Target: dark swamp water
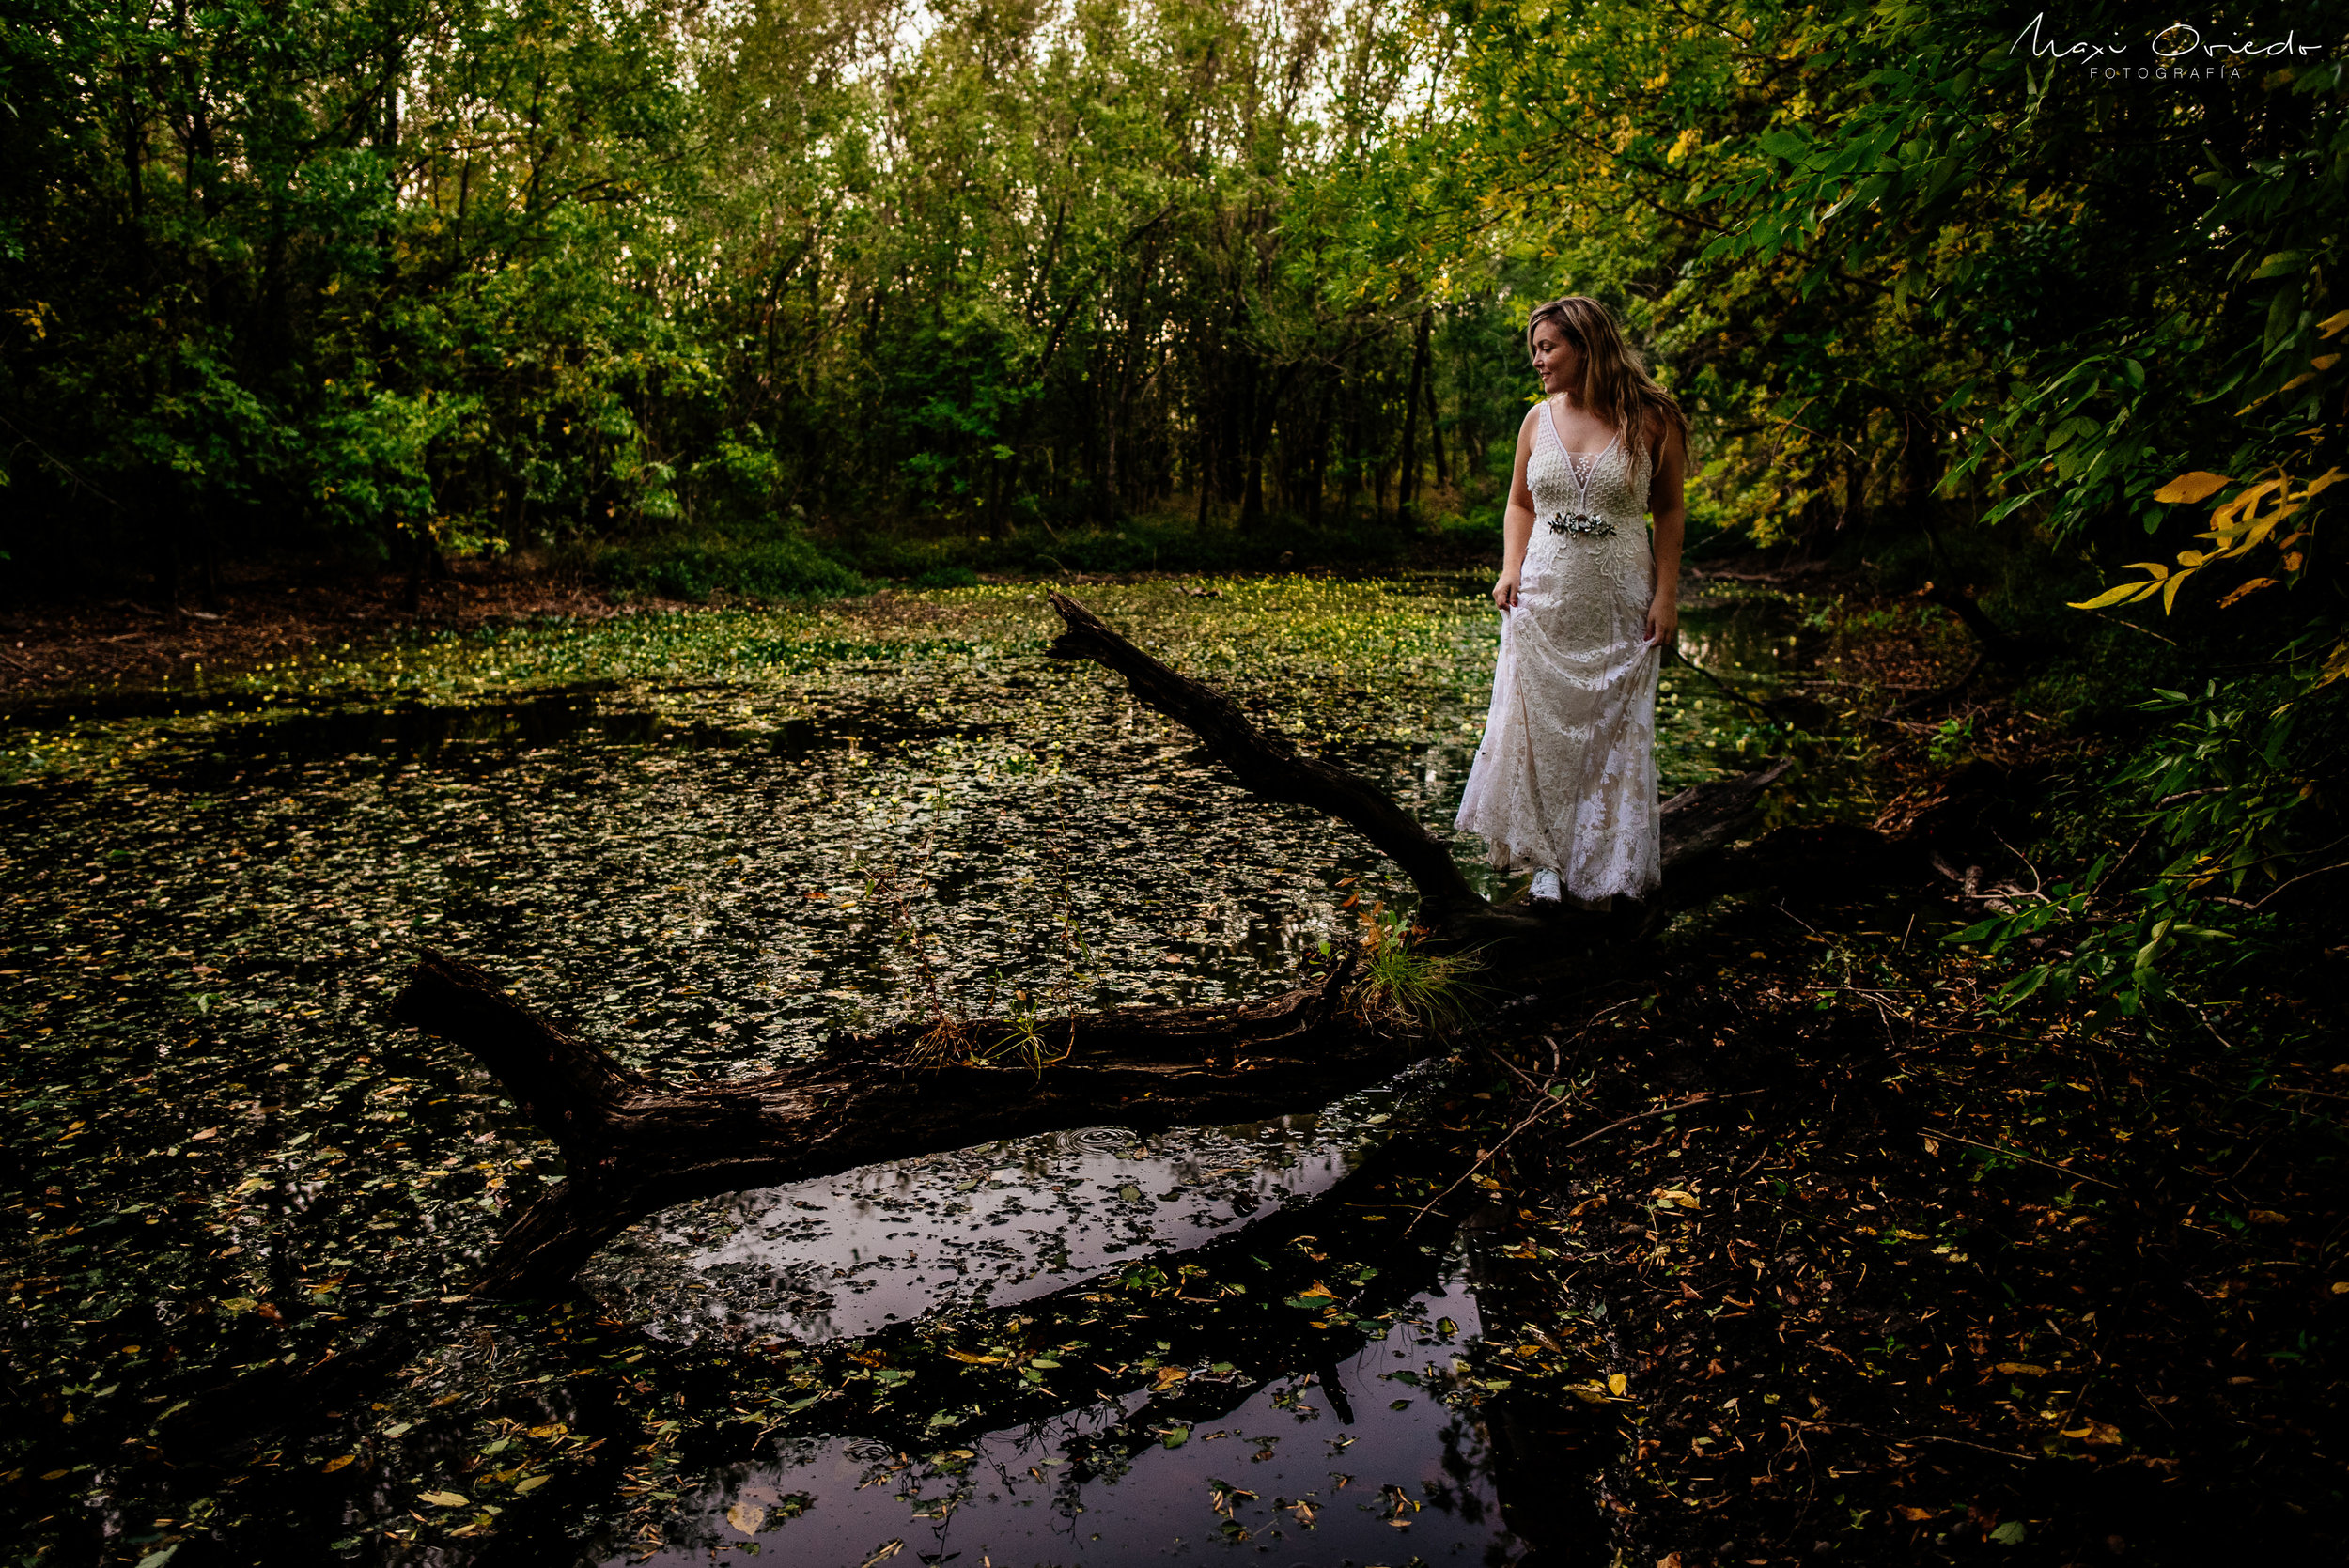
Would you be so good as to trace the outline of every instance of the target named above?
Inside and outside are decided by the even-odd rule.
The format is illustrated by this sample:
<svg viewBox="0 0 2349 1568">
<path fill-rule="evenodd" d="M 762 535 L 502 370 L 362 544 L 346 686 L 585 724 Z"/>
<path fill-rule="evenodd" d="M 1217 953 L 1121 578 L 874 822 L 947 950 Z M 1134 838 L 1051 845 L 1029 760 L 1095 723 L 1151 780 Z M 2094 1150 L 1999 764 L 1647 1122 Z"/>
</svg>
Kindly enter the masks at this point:
<svg viewBox="0 0 2349 1568">
<path fill-rule="evenodd" d="M 1242 1127 L 1058 1134 L 691 1204 L 650 1218 L 597 1258 L 570 1301 L 479 1307 L 456 1298 L 508 1206 L 560 1174 L 552 1152 L 458 1052 L 386 1020 L 404 967 L 426 946 L 475 961 L 646 1071 L 726 1077 L 939 1005 L 985 1014 L 1261 994 L 1376 907 L 1408 910 L 1408 888 L 1330 823 L 1246 799 L 1192 744 L 1096 668 L 1046 659 L 1048 611 L 1026 590 L 980 588 L 811 613 L 718 613 L 430 643 L 266 672 L 213 691 L 61 704 L 8 716 L 0 828 L 9 1167 L 8 1424 L 0 1459 L 9 1552 L 20 1561 L 703 1562 L 724 1551 L 805 1563 L 1101 1564 L 1201 1559 L 1313 1564 L 1566 1560 L 1597 1537 L 1572 1409 L 1604 1410 L 1605 1385 L 1525 1396 L 1567 1338 L 1604 1339 L 1603 1308 L 1567 1324 L 1508 1284 L 1509 1215 L 1472 1188 L 1429 1210 L 1446 1120 L 1483 1086 L 1431 1070 L 1319 1111 Z M 1110 620 L 1446 824 L 1480 727 L 1496 628 L 1476 582 L 1283 581 L 1090 590 Z M 1669 670 L 1661 721 L 1668 789 L 1752 761 L 1779 741 L 1708 681 Z M 1691 613 L 1684 645 L 1716 672 L 1766 682 L 1802 637 L 1782 603 L 1764 598 Z"/>
</svg>

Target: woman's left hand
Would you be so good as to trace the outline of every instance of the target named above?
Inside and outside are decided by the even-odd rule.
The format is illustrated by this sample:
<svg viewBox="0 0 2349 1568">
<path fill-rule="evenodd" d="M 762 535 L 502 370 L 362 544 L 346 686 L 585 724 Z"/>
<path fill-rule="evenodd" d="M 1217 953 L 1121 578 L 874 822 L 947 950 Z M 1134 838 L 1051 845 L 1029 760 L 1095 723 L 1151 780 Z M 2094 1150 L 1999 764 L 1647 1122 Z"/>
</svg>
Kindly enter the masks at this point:
<svg viewBox="0 0 2349 1568">
<path fill-rule="evenodd" d="M 1669 647 L 1675 642 L 1677 629 L 1677 612 L 1676 596 L 1659 594 L 1652 601 L 1645 617 L 1645 646 Z"/>
</svg>

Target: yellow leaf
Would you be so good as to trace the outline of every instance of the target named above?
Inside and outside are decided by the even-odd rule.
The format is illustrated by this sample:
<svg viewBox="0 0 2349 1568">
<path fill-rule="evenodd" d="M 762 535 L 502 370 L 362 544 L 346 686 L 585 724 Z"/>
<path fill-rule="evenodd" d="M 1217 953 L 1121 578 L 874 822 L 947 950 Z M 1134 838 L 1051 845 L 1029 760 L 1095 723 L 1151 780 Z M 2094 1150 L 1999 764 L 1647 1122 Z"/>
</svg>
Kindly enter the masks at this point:
<svg viewBox="0 0 2349 1568">
<path fill-rule="evenodd" d="M 2287 482 L 2280 478 L 2263 481 L 2251 487 L 2214 512 L 2214 521 L 2221 525 L 2232 522 L 2238 516 L 2243 514 L 2259 500 Z"/>
<path fill-rule="evenodd" d="M 2328 337 L 2349 326 L 2349 309 L 2343 309 L 2318 324 L 2319 335 Z"/>
<path fill-rule="evenodd" d="M 1627 1376 L 1620 1372 L 1608 1375 L 1607 1384 L 1610 1392 L 1619 1397 L 1627 1393 Z"/>
<path fill-rule="evenodd" d="M 2297 572 L 2302 568 L 2303 557 L 2298 551 L 2293 551 L 2286 554 L 2283 559 L 2284 567 L 2289 572 Z"/>
<path fill-rule="evenodd" d="M 446 1491 L 433 1491 L 420 1494 L 420 1500 L 442 1508 L 463 1507 L 469 1506 L 468 1499 L 460 1495 Z"/>
<path fill-rule="evenodd" d="M 2313 358 L 2310 363 L 2317 370 L 2329 370 L 2341 358 L 2341 354 L 2329 354 Z"/>
<path fill-rule="evenodd" d="M 2186 551 L 2180 552 L 2177 558 L 2181 565 L 2189 567 L 2195 567 L 2204 564 L 2206 558 L 2203 552 L 2196 551 Z"/>
<path fill-rule="evenodd" d="M 549 1475 L 543 1474 L 530 1477 L 519 1483 L 516 1487 L 517 1493 L 526 1493 L 548 1483 L 552 1478 Z"/>
<path fill-rule="evenodd" d="M 2315 372 L 2301 372 L 2287 381 L 2278 390 L 2281 392 L 2289 392 L 2315 379 Z"/>
<path fill-rule="evenodd" d="M 1182 1381 L 1186 1380 L 1189 1374 L 1186 1369 L 1172 1367 L 1160 1367 L 1154 1374 L 1159 1387 L 1162 1389 Z"/>
<path fill-rule="evenodd" d="M 2278 524 L 2303 508 L 2299 501 L 2279 507 L 2273 513 L 2261 519 L 2246 531 L 2240 543 L 2233 548 L 2231 553 L 2240 553 L 2256 546 L 2266 538 Z"/>
<path fill-rule="evenodd" d="M 2048 1374 L 2049 1369 L 2035 1364 L 2013 1362 L 2001 1362 L 1993 1366 L 1991 1370 L 2000 1374 L 2043 1376 Z"/>
<path fill-rule="evenodd" d="M 1902 1517 L 1912 1522 L 1923 1522 L 1936 1517 L 1935 1512 L 1929 1509 L 1908 1505 L 1898 1505 L 1894 1511 Z"/>
<path fill-rule="evenodd" d="M 333 1473 L 354 1463 L 359 1456 L 355 1453 L 349 1453 L 327 1461 L 321 1467 L 324 1473 Z"/>
<path fill-rule="evenodd" d="M 1299 1293 L 1300 1297 L 1334 1297 L 1334 1294 L 1324 1283 L 1317 1281 L 1310 1287 Z"/>
<path fill-rule="evenodd" d="M 2199 502 L 2234 481 L 2227 477 L 2205 471 L 2194 471 L 2171 480 L 2155 492 L 2155 501 L 2171 504 Z"/>
<path fill-rule="evenodd" d="M 2335 468 L 2308 485 L 2303 493 L 2303 498 L 2311 498 L 2335 483 L 2349 477 L 2349 472 Z"/>
<path fill-rule="evenodd" d="M 2157 582 L 2170 576 L 2170 568 L 2165 563 L 2152 562 L 2126 563 L 2123 569 L 2143 569 L 2152 573 Z"/>
<path fill-rule="evenodd" d="M 2279 1212 L 2268 1209 L 2252 1209 L 2248 1217 L 2251 1223 L 2263 1225 L 2282 1225 L 2288 1223 L 2287 1217 Z"/>
<path fill-rule="evenodd" d="M 946 1353 L 950 1358 L 968 1364 L 982 1365 L 1002 1363 L 1005 1358 L 995 1356 L 976 1355 L 957 1349 L 950 1349 Z"/>
<path fill-rule="evenodd" d="M 2139 597 L 2140 591 L 2152 585 L 2140 583 L 2130 583 L 2109 589 L 2087 601 L 2070 602 L 2069 607 L 2086 610 L 2097 610 L 2119 604 Z"/>
<path fill-rule="evenodd" d="M 2170 579 L 2164 585 L 2162 592 L 2163 608 L 2165 615 L 2171 613 L 2178 589 L 2191 573 L 2189 569 L 2183 570 Z"/>
</svg>

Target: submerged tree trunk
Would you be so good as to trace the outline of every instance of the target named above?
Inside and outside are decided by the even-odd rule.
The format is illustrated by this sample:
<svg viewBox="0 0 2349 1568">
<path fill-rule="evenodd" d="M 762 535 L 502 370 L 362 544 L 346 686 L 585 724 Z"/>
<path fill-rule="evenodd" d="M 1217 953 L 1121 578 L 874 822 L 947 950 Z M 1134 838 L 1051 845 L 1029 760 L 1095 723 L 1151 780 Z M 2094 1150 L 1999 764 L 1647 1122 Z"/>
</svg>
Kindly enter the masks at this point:
<svg viewBox="0 0 2349 1568">
<path fill-rule="evenodd" d="M 836 1040 L 821 1058 L 774 1073 L 714 1084 L 662 1081 L 622 1066 L 599 1047 L 564 1032 L 506 994 L 489 973 L 432 954 L 419 963 L 394 1006 L 395 1017 L 465 1047 L 562 1151 L 566 1179 L 513 1221 L 475 1288 L 481 1295 L 534 1295 L 560 1289 L 600 1246 L 643 1215 L 696 1197 L 829 1174 L 877 1161 L 1081 1126 L 1221 1124 L 1318 1107 L 1439 1048 L 1435 1040 L 1394 1033 L 1355 1016 L 1346 1003 L 1356 955 L 1350 948 L 1290 990 L 1254 1002 L 1135 1008 L 1060 1018 L 1027 1031 L 1006 1019 L 910 1024 L 877 1036 Z M 1420 892 L 1422 919 L 1438 945 L 1501 944 L 1495 968 L 1528 985 L 1589 957 L 1593 947 L 1643 936 L 1676 908 L 1732 882 L 1718 855 L 1784 766 L 1690 790 L 1664 804 L 1665 895 L 1610 916 L 1491 905 L 1470 886 L 1445 846 L 1375 785 L 1252 724 L 1227 697 L 1166 667 L 1063 595 L 1050 596 L 1066 627 L 1052 654 L 1097 660 L 1127 678 L 1140 701 L 1193 730 L 1244 788 L 1265 799 L 1311 806 L 1348 825 L 1396 862 Z"/>
</svg>

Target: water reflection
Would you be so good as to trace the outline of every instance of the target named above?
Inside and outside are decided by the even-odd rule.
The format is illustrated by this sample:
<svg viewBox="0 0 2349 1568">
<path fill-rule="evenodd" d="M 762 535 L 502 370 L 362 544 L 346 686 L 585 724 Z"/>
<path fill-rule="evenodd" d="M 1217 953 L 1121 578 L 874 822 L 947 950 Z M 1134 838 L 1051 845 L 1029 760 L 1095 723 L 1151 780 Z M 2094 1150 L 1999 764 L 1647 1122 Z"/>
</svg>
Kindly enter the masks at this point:
<svg viewBox="0 0 2349 1568">
<path fill-rule="evenodd" d="M 582 1282 L 661 1337 L 744 1342 L 778 1337 L 807 1341 L 873 1333 L 891 1322 L 972 1305 L 1002 1306 L 1051 1293 L 1105 1267 L 1194 1247 L 1285 1203 L 1330 1190 L 1381 1140 L 1399 1111 L 1407 1122 L 1434 1076 L 1426 1067 L 1346 1098 L 1322 1112 L 1224 1128 L 1180 1128 L 1144 1138 L 1117 1127 L 1049 1134 L 851 1171 L 836 1177 L 736 1193 L 671 1208 L 604 1249 Z"/>
<path fill-rule="evenodd" d="M 1241 1555 L 1249 1561 L 1321 1567 L 1397 1562 L 1506 1564 L 1526 1549 L 1502 1520 L 1488 1436 L 1474 1408 L 1446 1403 L 1483 1329 L 1474 1299 L 1456 1270 L 1439 1286 L 1414 1296 L 1392 1330 L 1346 1357 L 1252 1389 L 1237 1385 L 1213 1416 L 1149 1421 L 1145 1389 L 1030 1426 L 995 1430 L 953 1449 L 921 1455 L 857 1440 L 816 1438 L 785 1445 L 775 1459 L 727 1470 L 677 1508 L 661 1552 L 611 1562 L 702 1563 L 714 1549 L 749 1547 L 807 1568 L 860 1568 L 896 1547 L 909 1560 L 1086 1567 Z M 1190 1395 L 1213 1398 L 1195 1379 Z"/>
</svg>

